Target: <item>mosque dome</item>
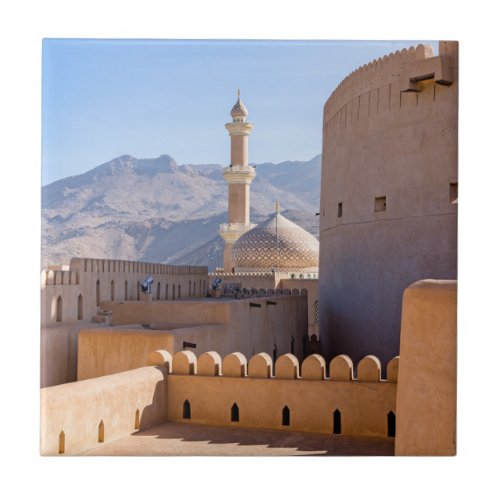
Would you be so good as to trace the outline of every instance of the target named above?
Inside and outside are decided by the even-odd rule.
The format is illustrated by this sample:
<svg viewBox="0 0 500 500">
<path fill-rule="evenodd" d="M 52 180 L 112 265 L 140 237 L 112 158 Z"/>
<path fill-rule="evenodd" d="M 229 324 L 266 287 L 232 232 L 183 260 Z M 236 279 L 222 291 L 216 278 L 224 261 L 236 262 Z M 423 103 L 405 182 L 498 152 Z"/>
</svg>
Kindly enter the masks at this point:
<svg viewBox="0 0 500 500">
<path fill-rule="evenodd" d="M 245 118 L 249 115 L 247 109 L 243 103 L 240 98 L 240 92 L 238 88 L 238 98 L 236 103 L 233 107 L 231 111 L 231 115 L 233 119 L 241 118 Z"/>
<path fill-rule="evenodd" d="M 288 272 L 317 273 L 319 258 L 319 242 L 314 236 L 277 212 L 271 217 L 244 234 L 237 240 L 232 249 L 232 257 L 235 263 L 235 272 L 269 272 L 274 269 L 281 272 Z"/>
</svg>

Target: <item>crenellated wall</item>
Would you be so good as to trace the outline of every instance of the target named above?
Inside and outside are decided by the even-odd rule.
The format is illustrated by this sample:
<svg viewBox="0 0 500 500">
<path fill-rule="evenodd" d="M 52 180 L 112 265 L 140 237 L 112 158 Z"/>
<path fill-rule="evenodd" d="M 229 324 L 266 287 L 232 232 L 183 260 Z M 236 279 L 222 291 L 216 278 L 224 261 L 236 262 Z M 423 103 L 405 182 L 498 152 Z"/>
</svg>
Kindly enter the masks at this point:
<svg viewBox="0 0 500 500">
<path fill-rule="evenodd" d="M 90 321 L 97 311 L 101 301 L 134 301 L 143 299 L 140 292 L 140 285 L 146 277 L 153 276 L 151 300 L 174 300 L 180 298 L 205 297 L 208 285 L 208 267 L 176 266 L 141 262 L 99 259 L 73 258 L 70 262 L 69 270 L 42 270 L 41 275 L 41 306 L 42 326 L 63 322 L 72 322 L 82 320 Z"/>
<path fill-rule="evenodd" d="M 439 55 L 433 56 L 431 47 L 420 46 L 385 56 L 354 71 L 333 92 L 324 107 L 320 223 L 320 277 L 319 281 L 320 337 L 324 354 L 330 356 L 344 352 L 358 360 L 369 353 L 375 353 L 384 363 L 398 352 L 402 293 L 407 286 L 418 280 L 432 277 L 438 279 L 455 279 L 457 270 L 458 43 L 454 42 L 439 42 Z"/>
<path fill-rule="evenodd" d="M 208 267 L 174 266 L 140 262 L 100 259 L 73 258 L 67 269 L 55 265 L 41 272 L 41 341 L 42 345 L 41 366 L 41 388 L 76 380 L 76 338 L 80 330 L 86 328 L 97 321 L 104 325 L 110 322 L 110 315 L 98 314 L 104 301 L 132 303 L 136 301 L 170 301 L 182 298 L 200 298 L 206 296 L 208 281 Z M 154 280 L 151 296 L 140 292 L 140 285 L 147 276 L 152 276 Z"/>
<path fill-rule="evenodd" d="M 229 354 L 223 358 L 215 351 L 206 352 L 197 357 L 192 351 L 180 351 L 172 356 L 167 350 L 158 350 L 150 353 L 142 368 L 41 390 L 41 455 L 78 454 L 99 446 L 101 442 L 109 442 L 167 421 L 216 425 L 290 430 L 351 435 L 386 437 L 391 434 L 395 417 L 398 357 L 389 363 L 390 380 L 381 380 L 380 362 L 372 355 L 359 362 L 357 379 L 353 377 L 353 363 L 347 356 L 339 356 L 329 363 L 330 377 L 326 377 L 326 361 L 319 355 L 308 356 L 301 365 L 293 354 L 283 354 L 274 364 L 270 355 L 263 353 L 252 356 L 249 361 L 239 352 Z"/>
<path fill-rule="evenodd" d="M 229 299 L 213 299 L 190 301 L 105 303 L 105 307 L 112 311 L 113 327 L 104 329 L 86 329 L 80 333 L 78 348 L 78 379 L 91 378 L 127 370 L 143 365 L 150 350 L 165 349 L 174 352 L 188 348 L 197 354 L 210 350 L 216 350 L 224 355 L 237 350 L 248 356 L 260 351 L 275 352 L 276 356 L 292 350 L 301 360 L 303 353 L 303 339 L 307 334 L 307 290 L 288 289 L 275 294 L 268 294 L 262 289 L 263 295 L 237 300 Z M 123 327 L 130 324 L 148 325 L 147 329 L 132 329 Z"/>
<path fill-rule="evenodd" d="M 357 379 L 353 377 L 353 364 L 348 356 L 338 356 L 331 361 L 329 367 L 330 376 L 326 378 L 326 362 L 319 354 L 310 355 L 301 365 L 293 354 L 284 354 L 273 364 L 271 356 L 265 353 L 255 354 L 249 361 L 240 353 L 231 353 L 223 358 L 216 352 L 205 353 L 197 358 L 191 351 L 181 351 L 174 355 L 172 361 L 166 360 L 172 371 L 168 377 L 168 420 L 177 422 L 290 430 L 331 434 L 336 431 L 341 434 L 386 437 L 391 433 L 391 420 L 396 414 L 396 390 L 398 357 L 389 363 L 390 380 L 381 380 L 381 363 L 375 356 L 368 356 L 359 363 Z M 334 430 L 334 414 L 337 410 L 338 428 Z M 185 407 L 188 403 L 190 418 L 185 418 Z M 237 405 L 237 421 L 233 421 L 235 411 Z"/>
</svg>

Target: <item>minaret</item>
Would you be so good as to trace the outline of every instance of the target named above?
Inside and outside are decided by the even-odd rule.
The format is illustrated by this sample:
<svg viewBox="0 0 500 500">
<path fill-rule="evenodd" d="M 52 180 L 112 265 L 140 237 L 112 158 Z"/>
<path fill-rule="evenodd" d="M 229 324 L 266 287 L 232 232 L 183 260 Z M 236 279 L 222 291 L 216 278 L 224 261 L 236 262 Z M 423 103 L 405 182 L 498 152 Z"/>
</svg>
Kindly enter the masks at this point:
<svg viewBox="0 0 500 500">
<path fill-rule="evenodd" d="M 234 264 L 231 253 L 233 245 L 241 236 L 256 225 L 250 223 L 250 185 L 256 174 L 255 167 L 248 165 L 248 136 L 253 128 L 252 124 L 246 122 L 248 112 L 240 98 L 240 91 L 238 88 L 238 100 L 231 110 L 232 122 L 225 124 L 231 139 L 231 164 L 223 170 L 223 175 L 228 184 L 228 223 L 220 225 L 220 235 L 225 239 L 224 258 L 224 272 L 233 272 Z"/>
</svg>

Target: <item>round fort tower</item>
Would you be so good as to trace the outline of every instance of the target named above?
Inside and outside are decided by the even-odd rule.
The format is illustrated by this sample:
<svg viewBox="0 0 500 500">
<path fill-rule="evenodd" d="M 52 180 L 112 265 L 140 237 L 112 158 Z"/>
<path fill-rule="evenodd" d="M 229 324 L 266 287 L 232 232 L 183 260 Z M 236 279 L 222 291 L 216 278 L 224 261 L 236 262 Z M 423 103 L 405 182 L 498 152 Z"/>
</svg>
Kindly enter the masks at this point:
<svg viewBox="0 0 500 500">
<path fill-rule="evenodd" d="M 433 56 L 431 47 L 422 45 L 383 57 L 354 71 L 333 92 L 324 107 L 320 222 L 320 335 L 324 357 L 330 358 L 338 354 L 349 354 L 355 363 L 368 354 L 376 354 L 384 365 L 399 352 L 402 295 L 405 288 L 419 279 L 457 279 L 457 194 L 458 44 L 454 42 L 439 42 L 439 55 Z"/>
</svg>

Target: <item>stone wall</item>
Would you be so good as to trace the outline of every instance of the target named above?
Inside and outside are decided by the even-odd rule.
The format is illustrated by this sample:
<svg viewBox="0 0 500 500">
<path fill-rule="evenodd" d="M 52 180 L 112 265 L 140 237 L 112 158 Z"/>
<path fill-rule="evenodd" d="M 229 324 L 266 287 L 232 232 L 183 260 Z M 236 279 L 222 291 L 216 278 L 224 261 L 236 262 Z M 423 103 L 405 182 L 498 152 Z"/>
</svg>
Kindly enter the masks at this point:
<svg viewBox="0 0 500 500">
<path fill-rule="evenodd" d="M 307 333 L 307 296 L 297 289 L 282 291 L 277 295 L 236 300 L 215 299 L 190 301 L 115 303 L 104 303 L 105 307 L 113 312 L 113 329 L 87 330 L 80 334 L 78 353 L 78 379 L 99 376 L 142 366 L 149 351 L 160 348 L 173 352 L 188 348 L 198 355 L 206 351 L 217 350 L 222 356 L 237 350 L 250 357 L 257 352 L 275 352 L 275 357 L 292 350 L 300 360 L 303 354 L 303 340 Z M 139 329 L 123 331 L 123 326 L 128 324 L 149 325 L 153 330 Z M 186 348 L 184 342 L 190 343 Z"/>
<path fill-rule="evenodd" d="M 380 363 L 374 356 L 365 357 L 358 366 L 358 379 L 353 379 L 352 362 L 347 356 L 340 356 L 331 361 L 327 379 L 325 359 L 316 354 L 310 356 L 300 365 L 296 357 L 290 354 L 281 355 L 274 365 L 270 356 L 265 353 L 254 355 L 249 361 L 240 353 L 232 353 L 223 358 L 216 352 L 205 353 L 197 358 L 190 352 L 181 351 L 175 354 L 172 361 L 172 373 L 168 377 L 168 421 L 214 425 L 277 429 L 283 429 L 330 434 L 336 431 L 342 434 L 378 437 L 386 437 L 391 434 L 391 419 L 396 417 L 396 390 L 398 357 L 390 362 L 390 380 L 381 380 Z M 337 412 L 337 430 L 334 424 L 334 412 Z M 186 418 L 185 406 L 189 406 L 189 418 Z"/>
<path fill-rule="evenodd" d="M 403 312 L 401 330 L 401 354 L 397 400 L 398 424 L 398 432 L 396 436 L 395 451 L 396 455 L 456 455 L 457 371 L 457 284 L 453 281 L 424 280 L 416 283 L 406 289 L 403 298 Z"/>
<path fill-rule="evenodd" d="M 107 442 L 129 435 L 135 431 L 145 429 L 165 421 L 166 417 L 166 376 L 167 370 L 163 367 L 145 367 L 128 372 L 90 380 L 41 389 L 41 446 L 40 451 L 42 455 L 77 454 L 98 446 L 100 442 Z"/>
<path fill-rule="evenodd" d="M 413 282 L 424 278 L 455 279 L 457 271 L 457 211 L 458 45 L 453 42 L 440 42 L 440 54 L 433 58 L 431 48 L 423 46 L 389 55 L 360 68 L 347 77 L 330 96 L 324 107 L 320 226 L 320 336 L 324 354 L 330 356 L 345 352 L 357 360 L 369 353 L 375 353 L 384 362 L 399 352 L 399 338 L 402 292 Z"/>
<path fill-rule="evenodd" d="M 79 331 L 88 327 L 94 320 L 104 301 L 124 302 L 128 303 L 149 298 L 154 301 L 184 298 L 198 298 L 206 296 L 208 284 L 208 271 L 207 267 L 177 266 L 139 262 L 99 259 L 87 259 L 73 258 L 66 270 L 61 266 L 54 266 L 41 272 L 41 388 L 76 380 L 76 365 L 77 359 L 76 344 Z M 140 285 L 148 275 L 154 278 L 151 297 L 139 292 Z"/>
</svg>

